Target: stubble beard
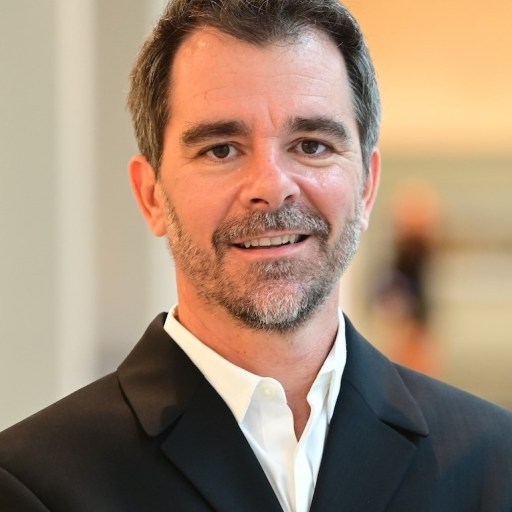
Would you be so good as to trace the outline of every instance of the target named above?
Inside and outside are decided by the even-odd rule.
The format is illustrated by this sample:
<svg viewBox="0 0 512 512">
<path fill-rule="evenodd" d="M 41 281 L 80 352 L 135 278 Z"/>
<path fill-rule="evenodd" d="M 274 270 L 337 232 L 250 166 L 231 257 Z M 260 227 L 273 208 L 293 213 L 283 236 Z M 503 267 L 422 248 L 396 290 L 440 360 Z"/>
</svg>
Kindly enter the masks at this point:
<svg viewBox="0 0 512 512">
<path fill-rule="evenodd" d="M 325 301 L 336 283 L 349 264 L 358 248 L 361 230 L 361 205 L 359 204 L 354 214 L 346 223 L 334 242 L 329 243 L 332 228 L 322 216 L 294 204 L 285 206 L 274 212 L 252 212 L 245 217 L 224 222 L 214 233 L 212 239 L 213 252 L 198 247 L 184 229 L 173 207 L 166 198 L 168 245 L 177 267 L 192 283 L 199 297 L 205 304 L 223 307 L 238 323 L 253 330 L 273 332 L 290 332 L 304 324 Z M 298 231 L 305 232 L 318 241 L 316 253 L 307 259 L 295 258 L 253 262 L 245 270 L 229 265 L 230 251 L 235 240 L 257 238 L 267 231 Z"/>
</svg>

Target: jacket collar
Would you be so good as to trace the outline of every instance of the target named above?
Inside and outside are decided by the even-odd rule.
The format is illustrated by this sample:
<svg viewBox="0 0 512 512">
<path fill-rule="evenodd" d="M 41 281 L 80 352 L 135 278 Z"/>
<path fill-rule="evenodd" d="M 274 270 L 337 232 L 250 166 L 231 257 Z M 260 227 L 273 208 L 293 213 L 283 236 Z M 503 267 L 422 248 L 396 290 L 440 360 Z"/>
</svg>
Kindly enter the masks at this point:
<svg viewBox="0 0 512 512">
<path fill-rule="evenodd" d="M 326 512 L 342 510 L 357 510 L 361 512 L 383 512 L 401 482 L 416 454 L 417 447 L 428 434 L 428 427 L 421 411 L 394 365 L 359 335 L 350 322 L 346 318 L 347 363 L 338 400 L 328 434 L 311 509 L 314 512 Z"/>
<path fill-rule="evenodd" d="M 150 436 L 157 436 L 163 432 L 182 415 L 188 404 L 200 386 L 204 384 L 204 378 L 177 344 L 173 342 L 163 328 L 166 317 L 166 313 L 160 313 L 149 326 L 139 342 L 119 367 L 117 372 L 119 381 L 125 395 L 139 421 L 146 433 Z"/>
<path fill-rule="evenodd" d="M 228 407 L 186 355 L 164 330 L 165 314 L 160 314 L 150 325 L 140 341 L 118 369 L 120 386 L 145 432 L 151 437 L 162 435 L 161 448 L 172 463 L 193 483 L 200 494 L 217 510 L 243 510 L 247 512 L 281 512 L 281 507 L 261 467 Z"/>
<path fill-rule="evenodd" d="M 422 436 L 427 436 L 429 431 L 426 421 L 420 408 L 403 381 L 395 365 L 358 333 L 349 319 L 345 317 L 346 323 L 348 362 L 343 378 L 346 383 L 352 385 L 358 392 L 367 405 L 381 421 L 399 430 L 404 430 Z"/>
</svg>

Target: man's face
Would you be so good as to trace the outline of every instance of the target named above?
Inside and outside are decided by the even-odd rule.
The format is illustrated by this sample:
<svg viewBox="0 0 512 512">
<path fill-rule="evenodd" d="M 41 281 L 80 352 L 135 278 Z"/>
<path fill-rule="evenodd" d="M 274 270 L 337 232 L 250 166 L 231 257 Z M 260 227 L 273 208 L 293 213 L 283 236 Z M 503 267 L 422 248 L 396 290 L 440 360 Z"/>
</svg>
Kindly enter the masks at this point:
<svg viewBox="0 0 512 512">
<path fill-rule="evenodd" d="M 166 130 L 159 183 L 164 213 L 161 230 L 165 230 L 175 259 L 180 300 L 194 300 L 206 307 L 222 307 L 241 323 L 255 329 L 284 331 L 300 325 L 332 294 L 336 294 L 339 277 L 356 250 L 361 229 L 366 225 L 372 203 L 379 159 L 374 156 L 369 180 L 364 180 L 359 140 L 345 64 L 335 45 L 322 34 L 307 31 L 299 41 L 258 48 L 211 29 L 203 29 L 192 34 L 181 46 L 173 63 L 170 99 L 170 120 Z"/>
</svg>

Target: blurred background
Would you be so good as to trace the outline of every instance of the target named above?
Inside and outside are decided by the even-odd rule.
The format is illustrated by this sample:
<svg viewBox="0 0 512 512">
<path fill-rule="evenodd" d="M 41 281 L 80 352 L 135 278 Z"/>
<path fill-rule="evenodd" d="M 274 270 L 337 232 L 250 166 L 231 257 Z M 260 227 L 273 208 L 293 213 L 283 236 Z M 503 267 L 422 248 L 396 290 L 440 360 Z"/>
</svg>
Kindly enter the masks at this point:
<svg viewBox="0 0 512 512">
<path fill-rule="evenodd" d="M 136 149 L 125 104 L 129 71 L 139 46 L 164 5 L 163 0 L 0 0 L 0 186 L 0 428 L 6 427 L 103 374 L 114 370 L 158 311 L 167 310 L 175 301 L 173 268 L 163 241 L 151 238 L 138 212 L 127 181 L 127 162 Z M 352 0 L 346 2 L 363 26 L 378 72 L 384 107 L 382 138 L 383 180 L 372 223 L 351 271 L 344 277 L 343 306 L 363 333 L 394 359 L 512 408 L 512 172 L 512 33 L 509 29 L 512 6 L 507 0 L 429 2 Z"/>
</svg>

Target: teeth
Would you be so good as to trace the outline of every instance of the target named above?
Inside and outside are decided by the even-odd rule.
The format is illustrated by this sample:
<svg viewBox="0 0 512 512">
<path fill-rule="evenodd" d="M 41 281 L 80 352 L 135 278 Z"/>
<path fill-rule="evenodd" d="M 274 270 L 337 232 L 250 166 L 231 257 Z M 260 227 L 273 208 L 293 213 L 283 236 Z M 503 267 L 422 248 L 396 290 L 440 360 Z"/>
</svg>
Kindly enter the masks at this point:
<svg viewBox="0 0 512 512">
<path fill-rule="evenodd" d="M 280 246 L 286 244 L 292 244 L 296 243 L 299 239 L 299 235 L 283 235 L 285 236 L 271 237 L 264 237 L 244 242 L 242 245 L 246 248 L 255 247 L 261 247 Z"/>
</svg>

